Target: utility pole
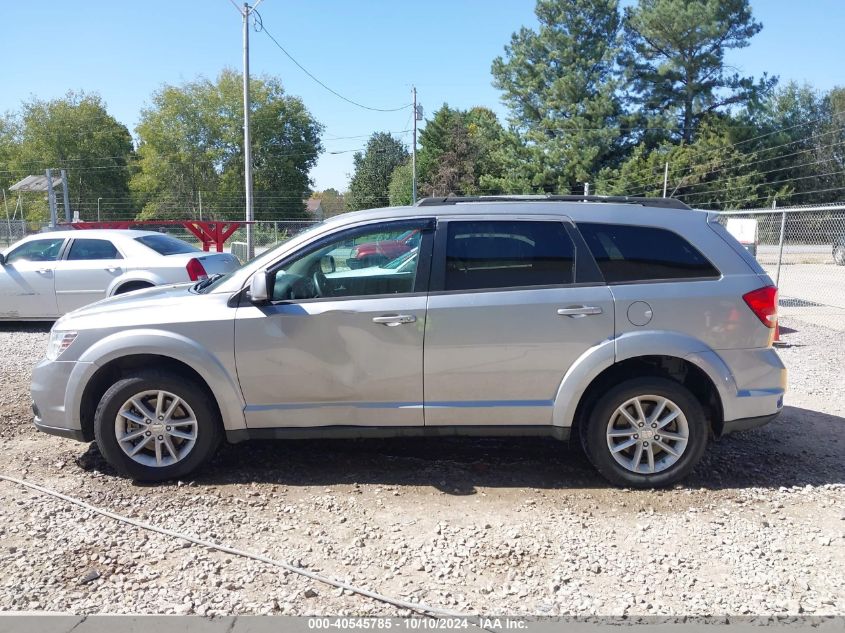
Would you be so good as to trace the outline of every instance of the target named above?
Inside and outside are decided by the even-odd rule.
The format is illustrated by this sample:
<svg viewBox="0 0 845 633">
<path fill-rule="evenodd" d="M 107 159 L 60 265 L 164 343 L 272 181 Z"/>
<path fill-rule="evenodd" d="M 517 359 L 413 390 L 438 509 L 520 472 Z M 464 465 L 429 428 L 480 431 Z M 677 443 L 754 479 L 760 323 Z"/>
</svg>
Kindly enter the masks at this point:
<svg viewBox="0 0 845 633">
<path fill-rule="evenodd" d="M 254 256 L 254 239 L 252 222 L 254 218 L 253 197 L 253 180 L 251 154 L 250 109 L 250 98 L 249 47 L 249 19 L 252 8 L 245 1 L 242 12 L 243 20 L 243 100 L 244 122 L 244 143 L 245 197 L 246 208 L 245 212 L 246 226 L 247 258 L 251 260 Z"/>
<path fill-rule="evenodd" d="M 97 202 L 97 220 L 99 223 L 100 219 L 100 202 L 102 198 L 100 197 L 98 197 Z"/>
<path fill-rule="evenodd" d="M 46 174 L 48 193 L 48 202 L 50 213 L 50 228 L 55 228 L 57 223 L 57 215 L 55 193 L 53 189 L 52 170 L 48 168 L 46 170 Z"/>
<path fill-rule="evenodd" d="M 664 176 L 663 193 L 663 198 L 667 198 L 668 178 L 668 173 L 669 165 L 668 160 L 665 164 Z"/>
<path fill-rule="evenodd" d="M 199 220 L 201 221 L 203 220 L 202 205 L 202 198 L 201 191 L 198 191 L 199 212 Z"/>
<path fill-rule="evenodd" d="M 590 184 L 589 182 L 585 182 L 584 185 L 584 194 L 585 196 L 589 196 L 590 194 Z"/>
<path fill-rule="evenodd" d="M 63 200 L 65 215 L 65 219 L 69 224 L 72 220 L 70 207 L 69 200 L 69 192 L 67 180 L 67 174 L 65 169 L 61 169 L 60 172 L 62 180 L 63 194 Z"/>
<path fill-rule="evenodd" d="M 413 102 L 413 131 L 412 154 L 412 204 L 416 205 L 417 199 L 417 176 L 416 163 L 417 141 L 417 124 L 418 118 L 417 95 L 416 87 L 412 86 Z"/>
</svg>

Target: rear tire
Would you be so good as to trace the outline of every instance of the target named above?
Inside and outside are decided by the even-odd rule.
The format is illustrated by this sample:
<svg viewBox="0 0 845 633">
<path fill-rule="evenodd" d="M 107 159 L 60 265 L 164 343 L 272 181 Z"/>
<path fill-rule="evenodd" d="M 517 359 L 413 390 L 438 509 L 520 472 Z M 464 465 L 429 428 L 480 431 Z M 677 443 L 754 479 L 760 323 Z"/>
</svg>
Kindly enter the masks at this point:
<svg viewBox="0 0 845 633">
<path fill-rule="evenodd" d="M 95 439 L 103 456 L 121 475 L 140 481 L 160 481 L 182 477 L 193 471 L 213 455 L 221 441 L 221 420 L 205 388 L 179 374 L 149 370 L 120 379 L 105 392 L 95 412 L 94 425 Z"/>
<path fill-rule="evenodd" d="M 625 381 L 609 390 L 593 407 L 581 436 L 587 456 L 599 472 L 613 484 L 624 487 L 653 488 L 675 484 L 689 474 L 702 457 L 708 438 L 708 422 L 702 406 L 695 396 L 681 384 L 665 378 L 645 377 Z"/>
</svg>

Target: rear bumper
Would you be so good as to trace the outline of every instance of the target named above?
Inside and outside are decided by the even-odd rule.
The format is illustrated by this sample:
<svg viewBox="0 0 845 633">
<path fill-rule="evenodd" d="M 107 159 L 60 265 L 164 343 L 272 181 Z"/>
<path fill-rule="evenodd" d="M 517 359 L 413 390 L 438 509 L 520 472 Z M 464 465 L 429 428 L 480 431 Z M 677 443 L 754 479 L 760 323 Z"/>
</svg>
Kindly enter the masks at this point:
<svg viewBox="0 0 845 633">
<path fill-rule="evenodd" d="M 777 413 L 755 417 L 743 418 L 724 422 L 722 431 L 722 435 L 727 435 L 735 432 L 748 430 L 760 427 L 766 425 L 780 415 L 780 410 Z"/>
</svg>

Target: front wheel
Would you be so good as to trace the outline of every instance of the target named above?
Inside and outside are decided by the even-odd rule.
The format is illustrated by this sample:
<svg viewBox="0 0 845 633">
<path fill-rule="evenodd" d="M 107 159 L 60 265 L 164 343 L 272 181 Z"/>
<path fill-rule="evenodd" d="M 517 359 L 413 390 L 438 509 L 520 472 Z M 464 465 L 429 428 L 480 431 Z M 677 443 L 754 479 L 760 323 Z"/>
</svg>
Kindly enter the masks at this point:
<svg viewBox="0 0 845 633">
<path fill-rule="evenodd" d="M 213 454 L 220 442 L 221 425 L 218 413 L 209 403 L 210 398 L 201 386 L 184 377 L 169 373 L 150 371 L 123 378 L 112 385 L 103 396 L 96 411 L 94 422 L 95 439 L 103 456 L 121 475 L 142 481 L 159 481 L 181 477 L 193 471 Z"/>
<path fill-rule="evenodd" d="M 582 436 L 588 458 L 602 475 L 617 486 L 647 488 L 672 485 L 688 475 L 701 458 L 707 444 L 708 424 L 703 408 L 694 395 L 682 385 L 669 379 L 648 377 L 626 381 L 609 390 L 595 405 L 588 419 L 586 432 Z"/>
</svg>

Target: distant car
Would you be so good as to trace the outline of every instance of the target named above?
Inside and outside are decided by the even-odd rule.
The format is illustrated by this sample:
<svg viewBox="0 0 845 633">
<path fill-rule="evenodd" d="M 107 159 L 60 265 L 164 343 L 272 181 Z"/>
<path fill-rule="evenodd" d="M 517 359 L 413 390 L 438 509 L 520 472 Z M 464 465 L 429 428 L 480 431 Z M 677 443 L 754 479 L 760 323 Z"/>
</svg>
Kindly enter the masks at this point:
<svg viewBox="0 0 845 633">
<path fill-rule="evenodd" d="M 845 266 L 845 234 L 841 234 L 836 240 L 835 238 L 832 249 L 832 255 L 835 263 L 841 266 Z"/>
<path fill-rule="evenodd" d="M 230 254 L 205 252 L 177 238 L 156 232 L 132 230 L 86 230 L 45 232 L 27 237 L 0 253 L 0 320 L 53 320 L 68 312 L 107 297 L 154 286 L 203 280 L 212 275 L 227 273 L 239 267 L 237 259 Z"/>
<path fill-rule="evenodd" d="M 357 269 L 382 265 L 388 262 L 418 246 L 420 242 L 420 232 L 416 230 L 409 230 L 395 238 L 368 242 L 355 245 L 352 249 L 347 260 L 347 264 L 350 269 Z"/>
</svg>

